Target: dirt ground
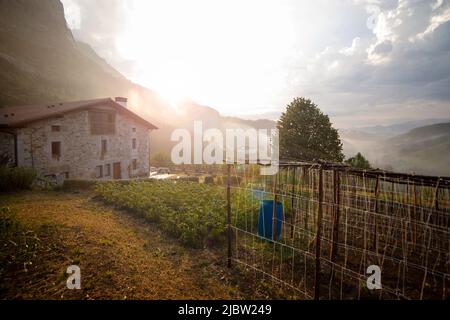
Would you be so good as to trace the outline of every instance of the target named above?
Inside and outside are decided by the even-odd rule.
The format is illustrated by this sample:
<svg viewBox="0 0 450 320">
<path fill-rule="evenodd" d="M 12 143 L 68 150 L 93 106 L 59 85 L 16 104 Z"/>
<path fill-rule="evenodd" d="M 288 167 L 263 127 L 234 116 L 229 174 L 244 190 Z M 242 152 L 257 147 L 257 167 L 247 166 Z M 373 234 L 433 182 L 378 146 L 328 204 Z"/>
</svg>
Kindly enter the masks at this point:
<svg viewBox="0 0 450 320">
<path fill-rule="evenodd" d="M 47 191 L 40 192 L 25 192 L 13 195 L 0 195 L 0 207 L 8 207 L 15 211 L 18 219 L 22 225 L 25 238 L 22 242 L 12 241 L 2 244 L 5 254 L 2 255 L 0 279 L 0 299 L 238 299 L 246 297 L 230 277 L 231 273 L 225 266 L 225 255 L 209 250 L 194 250 L 182 246 L 174 239 L 168 238 L 159 231 L 157 226 L 148 223 L 125 212 L 109 208 L 93 198 L 93 194 Z M 70 290 L 66 288 L 67 267 L 74 264 L 81 268 L 81 290 Z M 24 260 L 15 251 L 21 246 L 32 253 Z"/>
</svg>

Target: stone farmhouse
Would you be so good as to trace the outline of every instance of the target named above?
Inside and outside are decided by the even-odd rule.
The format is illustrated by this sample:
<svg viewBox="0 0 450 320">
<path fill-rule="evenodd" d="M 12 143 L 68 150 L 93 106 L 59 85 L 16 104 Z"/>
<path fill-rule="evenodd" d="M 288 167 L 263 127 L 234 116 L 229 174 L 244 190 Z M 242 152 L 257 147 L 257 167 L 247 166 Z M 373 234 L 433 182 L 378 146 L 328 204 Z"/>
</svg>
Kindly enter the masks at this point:
<svg viewBox="0 0 450 320">
<path fill-rule="evenodd" d="M 45 105 L 23 106 L 0 108 L 0 156 L 18 166 L 35 168 L 40 176 L 59 180 L 68 179 L 123 179 L 149 176 L 150 166 L 149 162 L 150 154 L 149 135 L 151 131 L 158 128 L 128 108 L 126 98 L 118 97 L 113 100 L 109 98 L 74 102 L 63 102 Z"/>
</svg>

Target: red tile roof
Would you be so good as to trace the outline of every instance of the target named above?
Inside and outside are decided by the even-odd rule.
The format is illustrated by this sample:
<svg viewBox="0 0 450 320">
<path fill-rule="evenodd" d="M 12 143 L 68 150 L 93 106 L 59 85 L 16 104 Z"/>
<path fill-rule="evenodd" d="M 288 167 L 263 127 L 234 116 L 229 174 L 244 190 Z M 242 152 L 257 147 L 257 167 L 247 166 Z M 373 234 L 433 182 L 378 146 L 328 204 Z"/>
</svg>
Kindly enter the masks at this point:
<svg viewBox="0 0 450 320">
<path fill-rule="evenodd" d="M 140 122 L 150 129 L 158 129 L 157 127 L 142 117 L 138 115 L 131 110 L 122 106 L 110 98 L 105 98 L 103 99 L 98 99 L 69 102 L 61 102 L 49 104 L 34 105 L 7 107 L 0 108 L 0 128 L 12 128 L 21 127 L 29 123 L 51 117 L 62 115 L 66 113 L 90 108 L 106 104 L 111 106 Z"/>
</svg>

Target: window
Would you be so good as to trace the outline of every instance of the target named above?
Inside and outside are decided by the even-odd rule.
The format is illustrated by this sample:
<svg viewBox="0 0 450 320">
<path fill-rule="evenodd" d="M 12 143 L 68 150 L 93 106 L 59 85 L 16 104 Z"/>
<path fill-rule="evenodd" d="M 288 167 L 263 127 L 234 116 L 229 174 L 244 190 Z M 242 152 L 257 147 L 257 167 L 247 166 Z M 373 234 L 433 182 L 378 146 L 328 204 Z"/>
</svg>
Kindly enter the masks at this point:
<svg viewBox="0 0 450 320">
<path fill-rule="evenodd" d="M 57 141 L 59 142 L 52 142 L 51 146 L 52 158 L 54 160 L 55 160 L 59 161 L 61 157 L 61 142 Z"/>
<path fill-rule="evenodd" d="M 101 165 L 99 166 L 97 166 L 96 169 L 96 178 L 102 178 L 103 176 L 103 166 Z"/>
<path fill-rule="evenodd" d="M 111 176 L 111 166 L 110 164 L 106 164 L 105 167 L 105 176 L 107 177 Z"/>
<path fill-rule="evenodd" d="M 91 134 L 96 135 L 106 135 L 115 133 L 115 113 L 110 111 L 89 111 L 89 117 Z"/>
<path fill-rule="evenodd" d="M 101 140 L 101 152 L 102 156 L 106 154 L 107 150 L 107 140 Z"/>
<path fill-rule="evenodd" d="M 60 132 L 61 130 L 61 126 L 59 125 L 52 125 L 51 127 L 51 131 L 54 132 Z"/>
<path fill-rule="evenodd" d="M 136 149 L 137 143 L 136 139 L 134 137 L 132 140 L 132 149 Z"/>
<path fill-rule="evenodd" d="M 133 159 L 132 164 L 132 168 L 133 170 L 137 170 L 138 164 L 137 163 L 137 159 Z"/>
<path fill-rule="evenodd" d="M 132 129 L 132 132 L 136 132 L 136 128 L 134 126 Z"/>
</svg>

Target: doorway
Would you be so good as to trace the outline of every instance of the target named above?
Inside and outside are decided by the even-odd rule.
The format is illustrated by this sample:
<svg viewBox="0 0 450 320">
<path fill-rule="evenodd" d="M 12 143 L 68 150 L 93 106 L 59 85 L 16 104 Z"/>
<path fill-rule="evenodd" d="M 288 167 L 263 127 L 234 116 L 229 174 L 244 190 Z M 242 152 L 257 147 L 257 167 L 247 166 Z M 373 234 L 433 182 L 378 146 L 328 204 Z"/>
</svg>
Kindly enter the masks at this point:
<svg viewBox="0 0 450 320">
<path fill-rule="evenodd" d="M 120 179 L 122 178 L 121 173 L 121 163 L 119 162 L 117 162 L 113 164 L 113 179 Z"/>
</svg>

